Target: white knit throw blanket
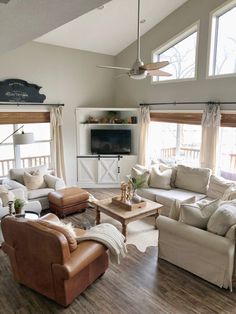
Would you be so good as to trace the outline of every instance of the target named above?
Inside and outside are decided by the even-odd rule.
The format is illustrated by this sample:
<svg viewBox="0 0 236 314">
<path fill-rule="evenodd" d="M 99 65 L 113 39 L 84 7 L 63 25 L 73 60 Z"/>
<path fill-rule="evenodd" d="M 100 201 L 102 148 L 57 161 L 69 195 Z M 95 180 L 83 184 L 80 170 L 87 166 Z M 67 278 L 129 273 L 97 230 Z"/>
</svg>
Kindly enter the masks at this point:
<svg viewBox="0 0 236 314">
<path fill-rule="evenodd" d="M 99 242 L 103 244 L 108 248 L 109 252 L 109 256 L 112 263 L 115 263 L 120 264 L 120 259 L 125 257 L 127 253 L 127 249 L 125 244 L 124 242 L 125 238 L 120 231 L 116 230 L 118 229 L 112 225 L 108 223 L 104 223 L 97 225 L 88 230 L 86 230 L 86 233 L 76 238 L 78 244 L 79 243 L 88 240 L 93 240 Z"/>
</svg>

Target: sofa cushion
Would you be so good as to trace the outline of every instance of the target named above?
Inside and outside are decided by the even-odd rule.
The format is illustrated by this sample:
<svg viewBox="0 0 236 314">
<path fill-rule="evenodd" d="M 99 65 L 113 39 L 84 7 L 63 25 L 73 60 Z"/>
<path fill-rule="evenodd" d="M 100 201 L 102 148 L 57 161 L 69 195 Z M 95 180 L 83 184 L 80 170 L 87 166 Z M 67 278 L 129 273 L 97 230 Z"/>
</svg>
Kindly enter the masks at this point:
<svg viewBox="0 0 236 314">
<path fill-rule="evenodd" d="M 223 178 L 215 176 L 216 175 L 211 175 L 210 178 L 209 187 L 207 191 L 207 196 L 209 197 L 218 199 L 223 197 L 224 195 L 224 194 L 229 187 L 231 187 L 235 186 L 235 182 L 223 179 Z"/>
<path fill-rule="evenodd" d="M 234 201 L 230 201 L 222 202 L 219 207 L 210 218 L 207 225 L 207 230 L 218 235 L 224 236 L 233 225 L 236 224 L 236 200 L 232 200 Z"/>
<path fill-rule="evenodd" d="M 10 201 L 14 201 L 15 197 L 12 191 L 10 191 L 5 187 L 1 185 L 0 186 L 0 196 L 1 202 L 3 206 L 4 207 L 8 206 L 8 202 Z"/>
<path fill-rule="evenodd" d="M 11 180 L 14 180 L 21 183 L 22 184 L 24 184 L 23 176 L 25 171 L 28 172 L 35 171 L 39 170 L 44 176 L 48 172 L 47 165 L 40 165 L 42 166 L 38 166 L 27 168 L 13 168 L 9 170 L 9 176 Z"/>
<path fill-rule="evenodd" d="M 163 172 L 159 170 L 159 166 L 157 166 L 152 168 L 151 173 L 149 186 L 152 187 L 168 190 L 172 189 L 171 188 L 170 182 L 171 182 L 172 169 L 167 169 L 163 170 Z"/>
<path fill-rule="evenodd" d="M 48 196 L 49 193 L 54 191 L 54 189 L 46 188 L 42 188 L 44 189 L 29 190 L 28 193 L 28 198 L 29 200 L 38 198 Z"/>
<path fill-rule="evenodd" d="M 206 194 L 208 186 L 209 179 L 211 172 L 211 170 L 207 168 L 193 168 L 181 165 L 178 165 L 177 170 L 176 180 L 175 183 L 176 187 L 204 194 Z"/>
<path fill-rule="evenodd" d="M 70 251 L 71 252 L 73 252 L 77 247 L 76 234 L 72 227 L 71 223 L 65 224 L 61 221 L 55 222 L 44 220 L 38 219 L 37 222 L 42 225 L 48 228 L 53 229 L 60 232 L 64 235 L 67 240 Z"/>
<path fill-rule="evenodd" d="M 136 164 L 131 170 L 131 177 L 136 179 L 139 178 L 143 181 L 144 181 L 143 188 L 148 187 L 149 184 L 150 172 L 146 167 Z"/>
<path fill-rule="evenodd" d="M 216 199 L 218 200 L 208 201 L 202 200 L 198 202 L 191 204 L 182 204 L 180 208 L 180 214 L 179 221 L 186 224 L 191 225 L 198 228 L 205 229 L 207 228 L 207 224 L 210 217 L 217 209 L 220 203 L 220 200 Z"/>
<path fill-rule="evenodd" d="M 24 172 L 23 177 L 24 185 L 28 188 L 26 189 L 32 190 L 39 189 L 45 187 L 44 179 L 44 175 L 38 170 L 36 171 L 26 172 L 26 171 Z"/>
</svg>

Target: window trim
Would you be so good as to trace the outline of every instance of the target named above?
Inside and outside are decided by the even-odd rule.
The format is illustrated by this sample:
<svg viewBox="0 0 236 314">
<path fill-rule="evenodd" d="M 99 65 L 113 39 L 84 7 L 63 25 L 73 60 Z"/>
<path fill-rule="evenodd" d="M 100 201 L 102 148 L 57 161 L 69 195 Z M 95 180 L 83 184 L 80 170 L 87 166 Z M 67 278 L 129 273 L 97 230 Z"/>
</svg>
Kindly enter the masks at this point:
<svg viewBox="0 0 236 314">
<path fill-rule="evenodd" d="M 233 8 L 236 4 L 236 0 L 229 0 L 210 12 L 209 17 L 209 24 L 208 43 L 207 56 L 207 60 L 206 79 L 214 79 L 231 77 L 235 77 L 236 73 L 220 74 L 215 75 L 215 70 L 217 50 L 216 47 L 217 47 L 218 31 L 219 17 L 223 15 Z"/>
<path fill-rule="evenodd" d="M 195 76 L 192 78 L 186 78 L 170 79 L 162 81 L 158 80 L 154 81 L 152 76 L 151 79 L 151 84 L 153 85 L 165 83 L 190 81 L 194 81 L 197 80 L 198 76 L 197 69 L 198 71 L 198 61 L 199 41 L 200 23 L 200 19 L 194 23 L 186 28 L 182 31 L 157 48 L 152 51 L 151 54 L 151 58 L 152 62 L 155 62 L 155 54 L 160 54 L 188 37 L 195 32 L 197 33 L 196 44 L 196 49 L 195 70 Z"/>
</svg>

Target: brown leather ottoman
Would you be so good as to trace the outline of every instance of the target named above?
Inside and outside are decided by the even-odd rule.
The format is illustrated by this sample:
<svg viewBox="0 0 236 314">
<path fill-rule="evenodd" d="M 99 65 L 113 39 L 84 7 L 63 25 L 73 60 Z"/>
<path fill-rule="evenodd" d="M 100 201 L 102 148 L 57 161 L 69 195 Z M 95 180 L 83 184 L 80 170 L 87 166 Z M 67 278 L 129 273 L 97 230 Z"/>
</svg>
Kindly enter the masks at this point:
<svg viewBox="0 0 236 314">
<path fill-rule="evenodd" d="M 51 210 L 61 217 L 63 217 L 71 213 L 80 212 L 84 211 L 89 205 L 88 201 L 89 197 L 89 193 L 85 190 L 77 187 L 70 187 L 66 188 L 51 192 L 48 195 L 49 202 L 50 208 Z"/>
</svg>

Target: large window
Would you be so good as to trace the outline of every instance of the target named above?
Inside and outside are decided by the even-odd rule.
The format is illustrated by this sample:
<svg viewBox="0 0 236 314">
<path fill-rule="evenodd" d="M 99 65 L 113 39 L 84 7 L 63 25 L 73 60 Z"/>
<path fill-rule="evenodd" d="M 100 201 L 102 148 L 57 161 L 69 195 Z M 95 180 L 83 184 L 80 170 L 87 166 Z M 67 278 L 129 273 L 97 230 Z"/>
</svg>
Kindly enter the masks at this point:
<svg viewBox="0 0 236 314">
<path fill-rule="evenodd" d="M 9 169 L 16 166 L 21 167 L 29 167 L 43 164 L 47 164 L 48 168 L 51 169 L 51 144 L 50 123 L 28 123 L 24 125 L 24 133 L 31 132 L 34 134 L 34 143 L 25 145 L 18 145 L 14 146 L 12 136 L 0 146 L 0 177 L 3 177 L 7 175 Z M 9 135 L 21 125 L 5 124 L 0 124 L 0 142 Z"/>
<path fill-rule="evenodd" d="M 174 123 L 156 122 L 150 122 L 149 152 L 149 156 L 150 160 L 162 160 L 165 162 L 178 163 L 193 166 L 199 166 L 200 147 L 201 139 L 201 125 L 181 124 Z"/>
<path fill-rule="evenodd" d="M 212 24 L 211 45 L 210 58 L 209 75 L 214 76 L 221 75 L 236 74 L 236 33 L 235 29 L 236 13 L 236 2 L 235 0 L 213 13 L 212 18 Z"/>
<path fill-rule="evenodd" d="M 197 51 L 198 25 L 195 25 L 186 31 L 182 34 L 178 36 L 167 44 L 153 52 L 153 62 L 164 61 L 168 61 L 171 63 L 163 69 L 163 70 L 172 74 L 173 75 L 169 77 L 159 76 L 161 77 L 153 76 L 153 82 L 171 80 L 177 80 L 186 79 L 184 80 L 192 79 L 196 77 Z"/>
<path fill-rule="evenodd" d="M 219 171 L 222 176 L 229 179 L 236 180 L 236 128 L 234 127 L 221 127 L 220 130 L 220 141 L 219 162 Z"/>
</svg>

